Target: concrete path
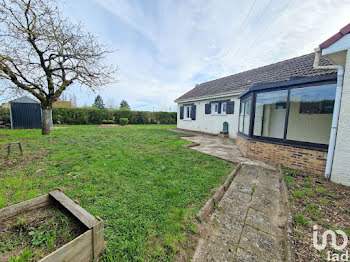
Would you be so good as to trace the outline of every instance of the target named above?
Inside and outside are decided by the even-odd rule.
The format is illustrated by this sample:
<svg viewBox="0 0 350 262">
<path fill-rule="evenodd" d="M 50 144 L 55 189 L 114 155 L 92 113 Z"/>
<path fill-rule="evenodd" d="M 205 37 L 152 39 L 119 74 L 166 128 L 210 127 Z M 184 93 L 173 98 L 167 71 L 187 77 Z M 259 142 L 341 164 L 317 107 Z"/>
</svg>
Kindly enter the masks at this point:
<svg viewBox="0 0 350 262">
<path fill-rule="evenodd" d="M 245 262 L 284 261 L 284 229 L 287 219 L 282 201 L 282 197 L 280 191 L 280 176 L 278 172 L 256 166 L 243 165 L 219 204 L 219 206 L 210 217 L 209 221 L 200 225 L 201 238 L 198 245 L 192 261 L 228 261 Z"/>
<path fill-rule="evenodd" d="M 192 260 L 196 262 L 211 261 L 262 262 L 285 261 L 285 247 L 287 214 L 283 202 L 284 198 L 281 189 L 281 177 L 275 167 L 260 161 L 253 160 L 243 157 L 240 153 L 233 139 L 223 138 L 194 132 L 175 129 L 173 131 L 187 134 L 183 138 L 196 144 L 191 149 L 232 162 L 243 163 L 241 170 L 239 171 L 214 212 L 207 221 L 198 225 L 201 236 L 195 253 Z"/>
<path fill-rule="evenodd" d="M 226 160 L 231 162 L 242 163 L 250 165 L 260 166 L 265 168 L 274 169 L 276 167 L 257 160 L 252 160 L 248 158 L 242 156 L 235 143 L 235 140 L 227 138 L 223 138 L 218 136 L 203 134 L 189 131 L 180 129 L 174 129 L 173 131 L 186 134 L 187 136 L 181 137 L 184 139 L 192 142 L 198 144 L 198 145 L 191 147 L 191 149 L 207 154 Z"/>
</svg>

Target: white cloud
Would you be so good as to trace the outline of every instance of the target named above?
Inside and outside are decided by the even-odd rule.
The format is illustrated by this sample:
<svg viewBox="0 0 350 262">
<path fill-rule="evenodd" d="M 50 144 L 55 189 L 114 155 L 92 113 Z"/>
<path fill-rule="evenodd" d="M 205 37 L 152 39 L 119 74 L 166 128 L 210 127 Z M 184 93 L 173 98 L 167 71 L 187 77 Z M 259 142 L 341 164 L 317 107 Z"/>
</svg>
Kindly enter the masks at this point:
<svg viewBox="0 0 350 262">
<path fill-rule="evenodd" d="M 315 47 L 348 23 L 348 10 L 350 10 L 350 0 L 329 0 L 307 1 L 303 0 L 283 1 L 278 0 L 220 1 L 215 0 L 165 1 L 94 0 L 102 7 L 109 12 L 125 31 L 121 32 L 115 31 L 123 41 L 112 42 L 120 50 L 109 59 L 120 66 L 119 76 L 119 83 L 105 89 L 103 93 L 105 97 L 113 97 L 117 100 L 127 99 L 132 107 L 146 110 L 158 105 L 174 106 L 173 100 L 193 87 L 196 83 L 223 76 L 304 54 L 312 52 Z M 128 31 L 134 31 L 140 38 L 131 37 Z M 113 31 L 114 25 L 110 25 L 109 31 Z M 98 21 L 96 17 L 95 27 L 98 28 Z"/>
</svg>

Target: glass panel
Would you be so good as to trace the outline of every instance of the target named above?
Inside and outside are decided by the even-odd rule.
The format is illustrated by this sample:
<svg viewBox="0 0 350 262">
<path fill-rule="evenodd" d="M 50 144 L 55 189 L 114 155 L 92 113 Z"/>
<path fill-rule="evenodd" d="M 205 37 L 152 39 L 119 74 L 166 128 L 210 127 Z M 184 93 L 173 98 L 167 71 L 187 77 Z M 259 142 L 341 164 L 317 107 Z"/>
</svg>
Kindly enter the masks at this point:
<svg viewBox="0 0 350 262">
<path fill-rule="evenodd" d="M 251 100 L 246 100 L 244 103 L 245 106 L 244 107 L 245 113 L 244 111 L 244 115 L 243 132 L 244 134 L 249 135 L 250 118 L 251 112 Z"/>
<path fill-rule="evenodd" d="M 241 102 L 240 104 L 240 108 L 239 123 L 239 132 L 243 132 L 243 128 L 244 112 L 244 102 Z"/>
<path fill-rule="evenodd" d="M 284 129 L 286 109 L 288 90 L 281 90 L 275 91 L 262 93 L 258 93 L 256 97 L 254 128 L 253 134 L 256 136 L 260 136 L 276 138 L 283 139 L 284 133 Z"/>
<path fill-rule="evenodd" d="M 212 103 L 212 110 L 211 108 L 212 114 L 217 114 L 218 112 L 218 103 Z"/>
<path fill-rule="evenodd" d="M 222 104 L 222 111 L 221 109 L 222 114 L 226 114 L 226 108 L 227 104 L 228 103 L 224 102 Z"/>
<path fill-rule="evenodd" d="M 190 114 L 191 110 L 191 107 L 189 106 L 185 106 L 185 119 L 190 119 L 191 113 Z"/>
<path fill-rule="evenodd" d="M 335 83 L 331 85 L 326 85 L 292 89 L 290 95 L 290 106 L 287 135 L 287 139 L 291 140 L 315 143 L 324 144 L 328 144 L 330 134 L 336 87 Z"/>
</svg>

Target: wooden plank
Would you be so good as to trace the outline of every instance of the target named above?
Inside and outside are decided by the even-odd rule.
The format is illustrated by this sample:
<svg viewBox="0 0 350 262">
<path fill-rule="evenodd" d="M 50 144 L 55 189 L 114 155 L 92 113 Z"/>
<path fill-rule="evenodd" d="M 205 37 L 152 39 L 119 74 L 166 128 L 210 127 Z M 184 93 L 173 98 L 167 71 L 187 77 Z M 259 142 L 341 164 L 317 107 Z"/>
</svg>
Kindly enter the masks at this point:
<svg viewBox="0 0 350 262">
<path fill-rule="evenodd" d="M 50 201 L 50 198 L 48 194 L 47 194 L 40 196 L 14 205 L 0 209 L 0 220 L 17 215 L 18 214 L 27 211 L 42 207 L 49 205 Z"/>
<path fill-rule="evenodd" d="M 50 191 L 49 195 L 59 202 L 61 205 L 69 211 L 77 218 L 86 226 L 90 229 L 96 224 L 99 222 L 96 218 L 84 209 L 79 205 L 66 196 L 64 193 L 59 190 L 56 190 L 51 192 Z"/>
<path fill-rule="evenodd" d="M 98 258 L 102 251 L 104 247 L 104 229 L 103 220 L 100 220 L 98 224 L 97 224 L 92 228 L 93 240 L 93 258 L 96 259 Z"/>
<path fill-rule="evenodd" d="M 63 246 L 49 255 L 38 261 L 41 262 L 61 262 L 65 261 L 84 262 L 93 260 L 92 247 L 92 230 L 89 230 L 84 233 L 78 237 Z"/>
</svg>

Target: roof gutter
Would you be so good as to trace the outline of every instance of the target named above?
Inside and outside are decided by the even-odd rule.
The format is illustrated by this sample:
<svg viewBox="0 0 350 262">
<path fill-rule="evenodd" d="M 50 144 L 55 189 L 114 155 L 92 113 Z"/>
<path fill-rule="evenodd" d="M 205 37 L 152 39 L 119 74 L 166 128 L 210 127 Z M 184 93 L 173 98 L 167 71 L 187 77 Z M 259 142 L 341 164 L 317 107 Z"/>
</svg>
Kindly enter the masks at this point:
<svg viewBox="0 0 350 262">
<path fill-rule="evenodd" d="M 241 94 L 243 92 L 238 92 L 234 93 L 219 95 L 215 95 L 206 97 L 202 97 L 192 98 L 181 100 L 176 100 L 173 102 L 178 103 L 192 102 L 194 101 L 207 100 L 211 99 L 227 97 L 232 96 L 237 96 Z"/>
<path fill-rule="evenodd" d="M 335 101 L 333 113 L 332 123 L 328 149 L 327 161 L 325 173 L 325 177 L 330 180 L 331 176 L 333 162 L 336 140 L 338 126 L 338 122 L 340 110 L 342 91 L 343 85 L 344 67 L 340 65 L 324 66 L 319 65 L 319 62 L 321 54 L 321 49 L 316 47 L 315 52 L 315 57 L 313 67 L 314 69 L 327 70 L 337 70 L 337 83 Z"/>
</svg>

